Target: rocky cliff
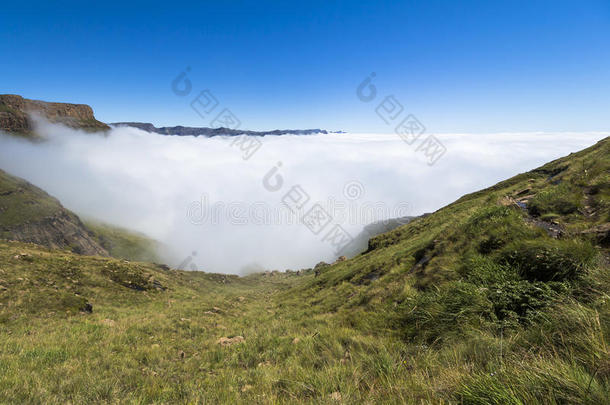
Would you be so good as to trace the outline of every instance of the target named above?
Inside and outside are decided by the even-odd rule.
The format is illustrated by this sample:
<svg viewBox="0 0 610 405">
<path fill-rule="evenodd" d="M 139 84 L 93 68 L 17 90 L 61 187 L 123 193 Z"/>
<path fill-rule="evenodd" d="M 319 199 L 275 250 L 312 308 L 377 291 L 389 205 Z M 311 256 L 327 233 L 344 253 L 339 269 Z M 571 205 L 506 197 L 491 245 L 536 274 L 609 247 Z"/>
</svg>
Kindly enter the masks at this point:
<svg viewBox="0 0 610 405">
<path fill-rule="evenodd" d="M 80 104 L 60 103 L 26 99 L 18 95 L 5 94 L 0 96 L 0 130 L 20 135 L 31 136 L 36 132 L 32 118 L 33 115 L 39 115 L 53 123 L 60 123 L 69 127 L 93 132 L 98 131 L 102 131 L 110 129 L 105 123 L 96 120 L 92 109 L 89 105 Z"/>
<path fill-rule="evenodd" d="M 0 169 L 0 239 L 4 239 L 35 243 L 51 248 L 67 248 L 76 253 L 90 255 L 108 256 L 108 252 L 96 241 L 93 234 L 87 229 L 76 215 L 63 207 L 60 202 L 37 187 L 19 178 L 9 175 Z"/>
</svg>

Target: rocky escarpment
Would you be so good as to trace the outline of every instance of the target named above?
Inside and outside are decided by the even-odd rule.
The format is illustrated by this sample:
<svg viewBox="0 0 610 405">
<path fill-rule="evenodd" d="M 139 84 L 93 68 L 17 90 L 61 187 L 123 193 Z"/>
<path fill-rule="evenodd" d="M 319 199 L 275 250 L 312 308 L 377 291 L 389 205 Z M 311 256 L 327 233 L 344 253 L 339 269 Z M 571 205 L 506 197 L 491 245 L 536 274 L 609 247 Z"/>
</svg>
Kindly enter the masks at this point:
<svg viewBox="0 0 610 405">
<path fill-rule="evenodd" d="M 88 255 L 108 256 L 108 252 L 97 243 L 86 229 L 77 216 L 64 209 L 53 215 L 34 222 L 28 222 L 8 229 L 8 239 L 23 242 L 33 243 L 51 248 L 60 249 L 70 249 L 73 253 Z"/>
<path fill-rule="evenodd" d="M 95 240 L 93 236 L 76 215 L 63 207 L 60 202 L 40 189 L 22 179 L 11 176 L 0 169 L 0 239 L 6 239 L 39 244 L 51 248 L 69 249 L 78 254 L 108 256 L 108 252 Z"/>
<path fill-rule="evenodd" d="M 18 95 L 5 94 L 0 96 L 0 130 L 21 135 L 30 136 L 35 133 L 35 126 L 32 117 L 36 115 L 40 116 L 53 123 L 59 123 L 72 128 L 80 129 L 92 132 L 108 130 L 109 126 L 102 122 L 96 120 L 92 109 L 89 105 L 80 104 L 60 103 L 26 99 Z"/>
<path fill-rule="evenodd" d="M 130 122 L 118 122 L 109 124 L 119 127 L 127 126 L 137 128 L 152 133 L 156 133 L 166 135 L 191 136 L 217 136 L 222 135 L 226 136 L 245 135 L 256 136 L 279 135 L 302 135 L 327 134 L 329 131 L 318 129 L 292 129 L 264 131 L 255 131 L 235 129 L 226 128 L 192 127 L 179 126 L 167 127 L 155 127 L 152 123 Z"/>
</svg>

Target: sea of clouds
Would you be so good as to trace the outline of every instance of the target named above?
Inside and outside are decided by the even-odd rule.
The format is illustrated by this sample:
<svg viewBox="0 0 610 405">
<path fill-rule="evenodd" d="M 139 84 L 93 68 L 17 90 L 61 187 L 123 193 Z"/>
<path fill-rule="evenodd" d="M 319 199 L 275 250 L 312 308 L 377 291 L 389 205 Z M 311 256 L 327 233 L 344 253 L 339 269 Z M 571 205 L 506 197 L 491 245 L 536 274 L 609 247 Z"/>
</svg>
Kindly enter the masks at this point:
<svg viewBox="0 0 610 405">
<path fill-rule="evenodd" d="M 340 231 L 344 237 L 355 237 L 365 225 L 373 221 L 434 211 L 462 196 L 590 145 L 610 134 L 606 133 L 541 133 L 445 134 L 437 136 L 447 151 L 434 165 L 417 145 L 408 145 L 395 135 L 369 134 L 336 134 L 267 136 L 254 140 L 219 137 L 163 136 L 128 127 L 114 128 L 105 135 L 86 133 L 58 125 L 40 124 L 46 140 L 36 143 L 0 133 L 0 168 L 33 183 L 59 199 L 64 206 L 83 216 L 143 233 L 164 244 L 163 258 L 169 265 L 208 271 L 240 274 L 263 269 L 296 269 L 310 267 L 322 260 L 331 261 L 337 257 L 338 243 L 328 232 Z M 324 208 L 324 220 L 302 223 L 302 216 L 320 213 L 316 206 Z M 260 142 L 252 155 L 244 152 L 244 141 Z"/>
</svg>

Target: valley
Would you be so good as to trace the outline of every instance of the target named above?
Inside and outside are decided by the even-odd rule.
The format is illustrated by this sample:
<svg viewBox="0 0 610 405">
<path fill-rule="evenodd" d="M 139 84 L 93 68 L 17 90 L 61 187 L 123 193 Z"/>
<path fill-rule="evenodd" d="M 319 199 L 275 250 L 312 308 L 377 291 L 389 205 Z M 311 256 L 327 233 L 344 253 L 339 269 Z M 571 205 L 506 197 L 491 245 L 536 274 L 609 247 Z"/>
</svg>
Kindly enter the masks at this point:
<svg viewBox="0 0 610 405">
<path fill-rule="evenodd" d="M 151 260 L 149 245 L 116 229 L 84 223 L 67 211 L 98 252 L 84 252 L 75 247 L 42 240 L 20 241 L 14 227 L 29 214 L 29 225 L 63 208 L 51 196 L 5 173 L 0 188 L 1 217 L 5 237 L 0 243 L 0 402 L 19 403 L 473 403 L 519 404 L 524 403 L 606 403 L 610 387 L 610 364 L 607 339 L 610 333 L 610 278 L 608 234 L 610 219 L 610 137 L 589 148 L 463 197 L 442 209 L 370 239 L 366 251 L 350 259 L 297 272 L 267 272 L 242 276 L 176 270 Z M 26 195 L 28 204 L 14 202 Z"/>
</svg>

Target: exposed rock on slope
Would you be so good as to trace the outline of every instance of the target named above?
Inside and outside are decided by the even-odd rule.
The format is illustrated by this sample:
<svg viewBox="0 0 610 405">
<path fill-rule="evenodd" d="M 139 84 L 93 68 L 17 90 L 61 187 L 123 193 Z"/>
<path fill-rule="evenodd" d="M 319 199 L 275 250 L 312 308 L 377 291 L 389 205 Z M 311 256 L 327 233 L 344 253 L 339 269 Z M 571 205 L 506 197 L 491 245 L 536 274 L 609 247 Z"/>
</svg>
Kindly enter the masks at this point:
<svg viewBox="0 0 610 405">
<path fill-rule="evenodd" d="M 18 95 L 5 94 L 0 96 L 0 130 L 22 135 L 31 136 L 35 130 L 30 114 L 37 114 L 53 123 L 60 123 L 69 127 L 93 132 L 111 129 L 105 124 L 95 119 L 93 111 L 91 107 L 87 105 L 81 104 L 57 103 L 26 99 Z"/>
<path fill-rule="evenodd" d="M 76 215 L 64 208 L 59 201 L 52 197 L 42 190 L 23 180 L 9 175 L 0 169 L 0 239 L 7 239 L 34 243 L 53 248 L 67 248 L 78 254 L 107 256 L 108 252 L 95 240 Z"/>
</svg>

